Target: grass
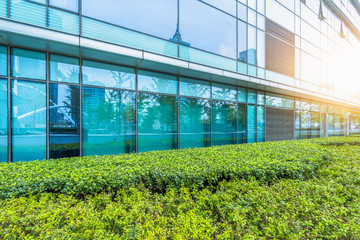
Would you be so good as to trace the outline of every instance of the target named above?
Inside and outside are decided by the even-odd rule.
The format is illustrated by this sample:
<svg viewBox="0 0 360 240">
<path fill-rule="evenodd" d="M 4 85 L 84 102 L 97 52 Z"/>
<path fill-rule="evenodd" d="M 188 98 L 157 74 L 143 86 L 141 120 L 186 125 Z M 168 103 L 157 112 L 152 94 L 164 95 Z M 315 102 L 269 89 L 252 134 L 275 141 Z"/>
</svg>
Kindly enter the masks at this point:
<svg viewBox="0 0 360 240">
<path fill-rule="evenodd" d="M 179 151 L 156 152 L 136 155 L 97 157 L 87 164 L 79 159 L 65 159 L 57 161 L 41 161 L 26 163 L 0 165 L 1 173 L 11 175 L 7 178 L 2 177 L 0 184 L 3 190 L 17 181 L 14 177 L 23 181 L 32 177 L 38 177 L 22 191 L 17 189 L 21 194 L 3 194 L 4 198 L 0 202 L 0 237 L 7 239 L 36 239 L 40 238 L 59 239 L 250 239 L 360 239 L 360 137 L 337 137 L 331 138 L 273 143 L 251 144 Z M 71 173 L 96 173 L 95 169 L 102 165 L 95 162 L 109 160 L 109 169 L 119 165 L 110 165 L 114 161 L 125 162 L 128 158 L 133 159 L 141 168 L 148 164 L 157 167 L 157 173 L 161 168 L 176 167 L 186 176 L 200 176 L 204 178 L 211 179 L 212 171 L 208 170 L 196 171 L 211 168 L 213 162 L 216 169 L 231 169 L 235 166 L 242 166 L 235 169 L 242 173 L 198 182 L 193 179 L 189 185 L 185 180 L 176 185 L 169 184 L 161 191 L 143 180 L 135 181 L 129 184 L 78 195 L 78 191 L 49 191 L 45 188 L 38 187 L 41 182 L 37 179 L 50 179 L 49 173 L 68 172 L 68 175 L 57 175 L 53 180 L 63 176 L 76 176 Z M 162 159 L 154 165 L 151 156 Z M 169 176 L 161 180 L 173 182 Z M 68 168 L 61 169 L 65 163 L 69 164 Z M 181 157 L 181 161 L 176 161 L 176 157 Z M 169 158 L 173 163 L 166 164 Z M 182 164 L 189 160 L 191 164 Z M 218 166 L 228 166 L 232 167 L 226 168 Z M 297 170 L 302 174 L 295 174 Z M 42 173 L 42 177 L 35 176 Z M 257 174 L 259 171 L 266 174 Z"/>
</svg>

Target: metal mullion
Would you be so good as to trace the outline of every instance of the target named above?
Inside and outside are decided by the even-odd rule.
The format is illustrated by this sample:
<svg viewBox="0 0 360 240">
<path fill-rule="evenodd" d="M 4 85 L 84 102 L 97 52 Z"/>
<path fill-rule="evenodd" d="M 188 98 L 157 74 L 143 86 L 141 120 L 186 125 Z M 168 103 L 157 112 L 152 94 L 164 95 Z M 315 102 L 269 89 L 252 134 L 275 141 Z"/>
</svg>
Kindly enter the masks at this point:
<svg viewBox="0 0 360 240">
<path fill-rule="evenodd" d="M 236 105 L 236 114 L 237 112 L 236 117 L 236 144 L 239 144 L 238 134 L 239 130 L 238 128 L 239 122 L 239 105 L 240 103 L 238 101 L 238 88 L 236 88 L 236 100 L 237 98 Z"/>
<path fill-rule="evenodd" d="M 79 81 L 80 87 L 79 85 L 80 97 L 79 95 L 80 99 L 79 114 L 80 115 L 79 122 L 80 137 L 79 141 L 80 145 L 80 154 L 79 152 L 80 157 L 83 157 L 83 93 L 82 76 L 82 60 L 80 55 L 79 58 Z"/>
<path fill-rule="evenodd" d="M 138 93 L 138 68 L 135 68 L 135 76 L 136 74 L 135 81 L 135 151 L 137 154 L 138 150 Z"/>
<path fill-rule="evenodd" d="M 11 99 L 11 87 L 10 70 L 11 72 L 10 66 L 11 62 L 11 58 L 10 53 L 11 55 L 10 46 L 8 46 L 7 49 L 7 122 L 8 142 L 8 162 L 12 162 L 12 123 L 11 118 L 12 120 Z"/>
<path fill-rule="evenodd" d="M 212 114 L 213 110 L 213 105 L 212 90 L 212 82 L 210 82 L 210 148 L 213 144 L 213 118 Z"/>
<path fill-rule="evenodd" d="M 180 95 L 179 97 L 180 89 L 180 78 L 179 76 L 177 77 L 178 81 L 177 98 L 177 149 L 180 149 Z"/>
<path fill-rule="evenodd" d="M 46 85 L 46 159 L 50 159 L 50 89 L 49 78 L 50 80 L 49 67 L 50 55 L 48 51 L 46 54 L 46 80 L 47 78 Z"/>
</svg>

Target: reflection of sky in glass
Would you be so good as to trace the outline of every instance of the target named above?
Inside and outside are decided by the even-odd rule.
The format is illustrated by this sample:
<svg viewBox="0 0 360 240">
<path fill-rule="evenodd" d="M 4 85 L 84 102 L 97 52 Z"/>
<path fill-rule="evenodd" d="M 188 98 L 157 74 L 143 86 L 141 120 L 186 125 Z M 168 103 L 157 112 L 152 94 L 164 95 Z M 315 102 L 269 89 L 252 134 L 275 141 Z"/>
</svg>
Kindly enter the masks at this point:
<svg viewBox="0 0 360 240">
<path fill-rule="evenodd" d="M 180 3 L 180 32 L 184 41 L 190 43 L 191 46 L 222 55 L 233 58 L 235 58 L 236 48 L 236 19 L 230 16 L 200 2 L 195 0 L 182 0 Z"/>
<path fill-rule="evenodd" d="M 65 9 L 76 12 L 78 11 L 78 0 L 50 0 L 49 3 L 50 5 Z"/>
<path fill-rule="evenodd" d="M 83 80 L 82 78 L 83 84 L 95 85 L 100 86 L 113 87 L 125 89 L 135 89 L 135 70 L 131 68 L 96 62 L 84 60 L 82 70 Z"/>
<path fill-rule="evenodd" d="M 50 58 L 50 80 L 53 81 L 68 82 L 75 83 L 79 83 L 79 60 L 75 58 L 65 57 L 57 55 L 51 55 Z"/>
<path fill-rule="evenodd" d="M 7 47 L 3 46 L 0 46 L 0 75 L 6 76 L 7 74 Z"/>
<path fill-rule="evenodd" d="M 162 93 L 169 94 L 177 94 L 178 90 L 178 84 L 177 77 L 172 75 L 168 75 L 160 73 L 139 70 L 138 81 L 138 90 L 141 91 L 145 91 Z"/>
<path fill-rule="evenodd" d="M 30 78 L 35 79 L 46 80 L 46 57 L 45 53 L 38 52 L 27 50 L 12 48 L 11 64 L 12 76 L 17 77 Z"/>
<path fill-rule="evenodd" d="M 101 0 L 103 1 L 95 0 L 82 0 L 83 14 L 94 18 L 99 19 L 122 26 L 166 39 L 172 38 L 176 31 L 177 23 L 177 0 L 152 0 L 149 4 L 149 0 Z"/>
</svg>

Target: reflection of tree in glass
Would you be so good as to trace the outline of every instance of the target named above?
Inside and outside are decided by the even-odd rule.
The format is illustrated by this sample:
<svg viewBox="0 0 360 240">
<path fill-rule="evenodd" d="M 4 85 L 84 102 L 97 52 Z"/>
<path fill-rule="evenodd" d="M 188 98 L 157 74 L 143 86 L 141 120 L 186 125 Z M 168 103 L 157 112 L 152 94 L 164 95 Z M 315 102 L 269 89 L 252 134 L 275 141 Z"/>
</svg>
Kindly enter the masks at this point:
<svg viewBox="0 0 360 240">
<path fill-rule="evenodd" d="M 134 74 L 126 73 L 127 72 L 112 71 L 112 77 L 115 82 L 116 83 L 114 87 L 119 88 L 123 88 L 132 89 L 134 86 Z"/>
<path fill-rule="evenodd" d="M 184 129 L 184 132 L 195 133 L 210 132 L 210 107 L 209 100 L 196 99 L 190 98 L 182 98 L 180 102 L 180 131 Z"/>
</svg>

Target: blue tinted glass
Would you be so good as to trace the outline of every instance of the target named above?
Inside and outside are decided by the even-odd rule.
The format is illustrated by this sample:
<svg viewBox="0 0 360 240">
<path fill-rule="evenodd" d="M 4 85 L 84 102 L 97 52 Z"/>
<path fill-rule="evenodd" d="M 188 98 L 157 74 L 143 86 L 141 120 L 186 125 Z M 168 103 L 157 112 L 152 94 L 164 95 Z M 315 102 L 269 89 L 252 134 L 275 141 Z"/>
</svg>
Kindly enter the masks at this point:
<svg viewBox="0 0 360 240">
<path fill-rule="evenodd" d="M 104 155 L 113 154 L 130 153 L 135 151 L 135 92 L 119 91 L 104 89 L 91 88 L 83 87 L 83 152 L 84 156 L 95 155 Z"/>
<path fill-rule="evenodd" d="M 239 50 L 238 60 L 242 61 L 243 62 L 247 62 L 247 25 L 245 22 L 239 21 L 238 22 L 238 52 Z"/>
<path fill-rule="evenodd" d="M 138 90 L 141 91 L 145 91 L 161 93 L 170 94 L 177 94 L 178 92 L 178 83 L 177 78 L 176 76 L 159 73 L 140 70 L 139 69 L 138 76 Z"/>
<path fill-rule="evenodd" d="M 257 142 L 264 142 L 265 140 L 265 108 L 261 106 L 258 106 L 257 109 Z"/>
<path fill-rule="evenodd" d="M 247 8 L 244 4 L 238 3 L 238 13 L 237 17 L 242 20 L 246 22 L 247 22 Z"/>
<path fill-rule="evenodd" d="M 10 3 L 10 18 L 18 21 L 27 23 L 44 27 L 46 27 L 46 6 L 32 3 L 31 1 L 23 0 L 11 0 Z M 41 3 L 46 4 L 46 0 L 34 0 Z"/>
<path fill-rule="evenodd" d="M 247 101 L 247 90 L 244 88 L 238 88 L 238 100 L 239 102 L 243 102 L 246 103 Z"/>
<path fill-rule="evenodd" d="M 148 0 L 136 0 L 138 1 L 130 0 L 101 0 L 103 1 L 95 0 L 82 0 L 82 13 L 87 16 L 98 19 L 131 29 L 156 36 L 166 39 L 175 38 L 174 34 L 176 33 L 177 25 L 177 0 L 152 0 L 150 5 Z"/>
<path fill-rule="evenodd" d="M 249 89 L 248 92 L 248 103 L 255 104 L 257 103 L 257 94 L 255 90 L 253 90 Z"/>
<path fill-rule="evenodd" d="M 263 105 L 265 104 L 265 97 L 264 92 L 260 91 L 258 91 L 257 94 L 257 103 Z"/>
<path fill-rule="evenodd" d="M 205 147 L 210 146 L 210 103 L 208 100 L 185 98 L 181 98 L 180 101 L 180 148 L 184 148 Z"/>
<path fill-rule="evenodd" d="M 256 32 L 256 28 L 249 25 L 248 26 L 248 63 L 253 65 L 257 65 L 257 45 Z"/>
<path fill-rule="evenodd" d="M 8 118 L 7 111 L 7 80 L 1 79 L 0 80 L 0 162 L 7 162 L 8 158 L 8 132 L 7 127 L 8 129 L 7 120 L 7 116 Z"/>
<path fill-rule="evenodd" d="M 256 140 L 256 106 L 250 105 L 248 105 L 248 125 L 247 123 L 248 131 L 248 143 L 254 143 Z"/>
<path fill-rule="evenodd" d="M 11 76 L 15 77 L 28 78 L 35 79 L 46 80 L 46 53 L 38 52 L 27 50 L 12 48 L 11 51 Z"/>
<path fill-rule="evenodd" d="M 50 5 L 65 9 L 76 12 L 78 12 L 78 1 L 76 0 L 49 0 L 49 3 Z"/>
<path fill-rule="evenodd" d="M 197 80 L 192 79 L 188 78 L 180 78 L 180 95 L 185 96 L 189 96 L 205 98 L 210 98 L 210 83 L 208 82 Z"/>
<path fill-rule="evenodd" d="M 177 148 L 177 97 L 139 93 L 138 100 L 138 151 L 141 152 L 156 150 L 165 150 Z"/>
<path fill-rule="evenodd" d="M 301 112 L 298 110 L 296 110 L 295 113 L 295 137 L 296 139 L 300 139 L 300 132 L 301 134 L 300 130 L 301 132 L 300 126 L 301 116 Z"/>
<path fill-rule="evenodd" d="M 247 134 L 246 136 L 247 130 L 247 116 L 246 105 L 244 104 L 239 104 L 238 111 L 238 143 L 246 143 L 247 141 Z"/>
<path fill-rule="evenodd" d="M 126 89 L 135 89 L 135 69 L 114 65 L 84 60 L 82 68 L 82 80 L 83 84 L 100 86 L 121 88 Z"/>
<path fill-rule="evenodd" d="M 79 83 L 79 60 L 75 58 L 65 57 L 66 56 L 52 55 L 54 54 L 50 55 L 50 81 L 68 82 L 73 83 Z"/>
<path fill-rule="evenodd" d="M 38 83 L 26 81 L 21 81 L 13 80 L 12 83 L 12 131 L 13 137 L 12 136 L 13 162 L 24 161 L 37 160 L 37 159 L 41 160 L 46 158 L 46 83 Z"/>
<path fill-rule="evenodd" d="M 229 86 L 215 83 L 212 86 L 212 98 L 214 99 L 225 100 L 236 101 L 236 93 L 237 95 L 236 87 Z"/>
<path fill-rule="evenodd" d="M 0 46 L 0 75 L 5 76 L 7 76 L 7 47 L 3 46 Z"/>
<path fill-rule="evenodd" d="M 182 39 L 181 40 L 183 44 L 235 59 L 236 57 L 236 18 L 219 11 L 214 8 L 196 0 L 182 0 L 180 3 L 180 31 Z"/>
<path fill-rule="evenodd" d="M 217 101 L 213 101 L 212 104 L 212 145 L 217 145 L 236 144 L 237 114 L 237 104 L 233 103 Z"/>
<path fill-rule="evenodd" d="M 224 11 L 234 16 L 236 16 L 236 1 L 234 0 L 203 0 L 206 2 L 211 5 Z"/>
<path fill-rule="evenodd" d="M 80 130 L 79 126 L 80 122 L 80 94 L 79 87 L 75 86 L 58 84 L 50 84 L 50 104 L 49 102 L 50 110 L 50 123 L 49 121 L 50 129 L 50 158 L 72 157 L 79 156 L 80 152 Z"/>
</svg>

